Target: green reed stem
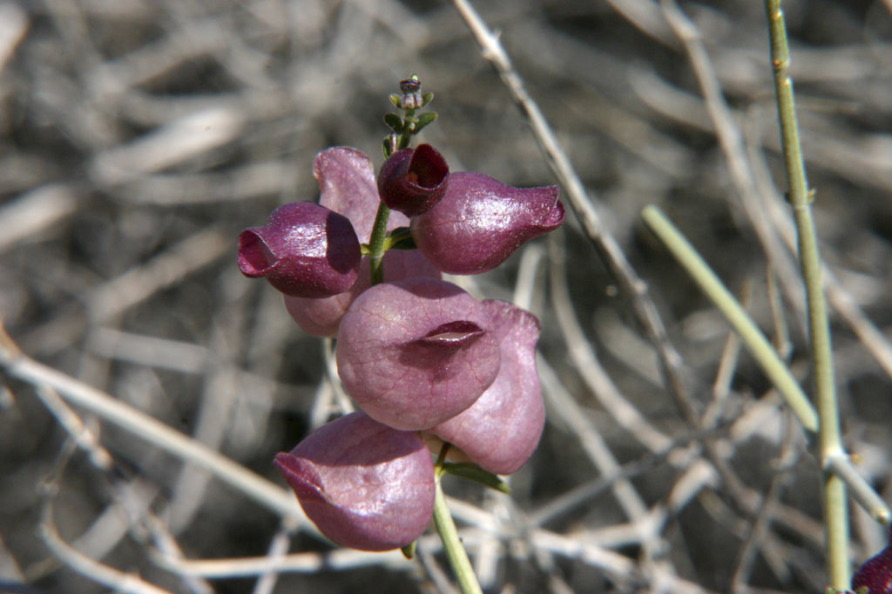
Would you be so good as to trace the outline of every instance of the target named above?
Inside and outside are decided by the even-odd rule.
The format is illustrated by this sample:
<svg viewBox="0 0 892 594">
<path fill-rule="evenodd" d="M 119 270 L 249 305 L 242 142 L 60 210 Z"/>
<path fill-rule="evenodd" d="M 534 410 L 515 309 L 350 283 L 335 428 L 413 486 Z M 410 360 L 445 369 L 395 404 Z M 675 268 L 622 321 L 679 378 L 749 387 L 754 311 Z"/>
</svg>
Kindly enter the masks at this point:
<svg viewBox="0 0 892 594">
<path fill-rule="evenodd" d="M 642 213 L 643 219 L 706 295 L 721 312 L 742 340 L 744 345 L 788 404 L 803 426 L 812 433 L 818 432 L 818 415 L 797 381 L 768 340 L 736 299 L 681 233 L 656 206 L 647 206 Z"/>
<path fill-rule="evenodd" d="M 824 518 L 826 529 L 826 550 L 830 587 L 844 592 L 850 585 L 850 571 L 848 555 L 848 516 L 845 482 L 828 468 L 827 460 L 845 453 L 842 446 L 838 405 L 835 391 L 830 333 L 822 285 L 819 254 L 810 205 L 813 199 L 807 183 L 798 130 L 792 82 L 789 75 L 790 58 L 784 18 L 779 0 L 766 0 L 771 44 L 771 53 L 784 159 L 789 187 L 789 200 L 792 206 L 797 228 L 800 264 L 806 287 L 812 363 L 816 398 L 820 421 L 819 443 L 822 466 L 824 470 L 823 491 Z"/>
</svg>

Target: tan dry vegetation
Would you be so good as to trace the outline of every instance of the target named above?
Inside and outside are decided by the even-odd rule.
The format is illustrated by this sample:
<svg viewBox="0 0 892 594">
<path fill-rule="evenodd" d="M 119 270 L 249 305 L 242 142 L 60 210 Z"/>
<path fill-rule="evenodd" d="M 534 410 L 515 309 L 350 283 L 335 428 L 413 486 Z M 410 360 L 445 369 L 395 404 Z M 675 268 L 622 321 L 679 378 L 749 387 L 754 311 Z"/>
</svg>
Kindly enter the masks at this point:
<svg viewBox="0 0 892 594">
<path fill-rule="evenodd" d="M 380 164 L 387 96 L 408 73 L 418 72 L 441 117 L 422 137 L 442 150 L 453 170 L 476 170 L 519 186 L 556 182 L 530 128 L 451 3 L 405 0 L 22 0 L 0 2 L 0 314 L 21 355 L 4 342 L 0 404 L 0 580 L 51 592 L 429 592 L 444 588 L 447 572 L 434 535 L 420 542 L 420 561 L 334 549 L 314 534 L 270 460 L 341 409 L 345 399 L 331 379 L 328 347 L 295 327 L 270 286 L 242 278 L 234 262 L 239 230 L 261 223 L 276 204 L 316 198 L 311 159 L 327 145 L 355 145 Z M 552 239 L 535 241 L 501 270 L 465 282 L 480 295 L 518 300 L 544 321 L 540 358 L 550 421 L 538 453 L 512 480 L 511 499 L 452 482 L 453 507 L 483 585 L 489 592 L 819 592 L 824 584 L 818 467 L 806 437 L 719 315 L 640 223 L 641 208 L 660 204 L 743 301 L 808 386 L 804 315 L 779 158 L 764 9 L 760 2 L 523 1 L 478 3 L 580 176 L 607 236 L 646 287 L 669 342 L 657 351 L 602 242 L 597 250 L 574 218 Z M 860 470 L 887 500 L 892 499 L 890 356 L 892 253 L 892 4 L 888 1 L 786 1 L 804 145 L 823 253 L 829 268 L 837 379 L 847 445 L 858 457 Z M 883 545 L 883 531 L 853 505 L 852 540 L 859 561 Z M 667 383 L 658 352 L 677 381 Z"/>
</svg>

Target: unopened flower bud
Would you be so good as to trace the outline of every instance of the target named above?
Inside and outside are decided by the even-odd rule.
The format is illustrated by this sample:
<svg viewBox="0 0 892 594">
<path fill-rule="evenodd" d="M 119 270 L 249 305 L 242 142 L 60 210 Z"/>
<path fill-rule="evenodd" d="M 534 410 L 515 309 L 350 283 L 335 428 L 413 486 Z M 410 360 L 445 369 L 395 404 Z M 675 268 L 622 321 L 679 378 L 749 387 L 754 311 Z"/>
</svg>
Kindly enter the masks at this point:
<svg viewBox="0 0 892 594">
<path fill-rule="evenodd" d="M 338 334 L 337 358 L 339 374 L 347 391 L 370 417 L 395 428 L 406 430 L 423 430 L 443 422 L 469 407 L 495 379 L 499 368 L 499 345 L 489 326 L 489 318 L 480 302 L 452 283 L 417 276 L 403 281 L 376 285 L 361 294 L 352 304 L 341 322 Z"/>
<path fill-rule="evenodd" d="M 244 230 L 239 237 L 239 268 L 248 277 L 264 277 L 276 288 L 287 295 L 306 297 L 325 297 L 341 293 L 349 289 L 357 279 L 361 255 L 359 241 L 349 220 L 343 216 L 315 203 L 302 202 L 283 205 L 272 212 L 266 225 Z"/>
<path fill-rule="evenodd" d="M 416 148 L 409 148 L 398 151 L 388 158 L 382 166 L 378 176 L 378 188 L 381 199 L 390 208 L 411 217 L 419 215 L 427 211 L 442 198 L 446 190 L 449 170 L 445 159 L 434 147 L 422 143 Z"/>
<path fill-rule="evenodd" d="M 498 375 L 493 383 L 473 405 L 460 414 L 433 428 L 429 432 L 456 446 L 473 462 L 485 470 L 497 474 L 511 474 L 520 468 L 530 457 L 538 444 L 544 427 L 545 415 L 535 357 L 535 346 L 538 340 L 540 329 L 539 321 L 529 312 L 505 302 L 494 300 L 483 301 L 483 306 L 491 317 L 491 327 L 500 344 L 501 363 Z"/>
<path fill-rule="evenodd" d="M 400 84 L 401 95 L 399 101 L 399 107 L 405 110 L 414 110 L 423 107 L 423 96 L 421 92 L 421 83 L 417 76 L 413 74 L 410 78 L 401 81 Z"/>
<path fill-rule="evenodd" d="M 428 211 L 412 219 L 412 235 L 419 250 L 440 270 L 453 274 L 476 274 L 490 270 L 500 264 L 525 242 L 560 226 L 564 218 L 564 207 L 558 199 L 558 187 L 517 188 L 505 185 L 492 178 L 479 173 L 459 172 L 448 175 L 448 186 L 442 199 Z"/>
<path fill-rule="evenodd" d="M 363 413 L 353 413 L 325 425 L 306 438 L 292 452 L 276 454 L 275 463 L 295 493 L 306 514 L 326 536 L 339 545 L 362 550 L 381 551 L 403 547 L 418 538 L 428 525 L 433 512 L 435 488 L 433 465 L 429 451 L 417 433 L 396 430 L 375 421 Z"/>
</svg>

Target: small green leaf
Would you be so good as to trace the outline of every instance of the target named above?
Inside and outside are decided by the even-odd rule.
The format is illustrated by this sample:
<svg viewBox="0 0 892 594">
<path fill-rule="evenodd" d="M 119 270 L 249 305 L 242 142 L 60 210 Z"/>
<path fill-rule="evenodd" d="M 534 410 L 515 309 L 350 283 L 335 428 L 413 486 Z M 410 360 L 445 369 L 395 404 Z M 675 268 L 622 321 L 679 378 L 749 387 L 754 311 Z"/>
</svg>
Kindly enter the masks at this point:
<svg viewBox="0 0 892 594">
<path fill-rule="evenodd" d="M 435 112 L 426 112 L 417 117 L 417 123 L 415 127 L 415 131 L 418 132 L 422 130 L 426 126 L 434 121 L 438 118 L 438 114 Z"/>
<path fill-rule="evenodd" d="M 390 102 L 395 106 L 395 107 L 400 108 L 401 96 L 397 94 L 390 94 L 389 97 Z"/>
<path fill-rule="evenodd" d="M 427 105 L 432 101 L 434 97 L 434 93 L 430 92 L 422 94 L 422 107 L 426 106 Z"/>
<path fill-rule="evenodd" d="M 411 560 L 414 558 L 417 545 L 417 541 L 414 541 L 400 548 L 402 553 L 406 559 Z"/>
<path fill-rule="evenodd" d="M 395 133 L 402 133 L 404 129 L 404 125 L 402 120 L 397 114 L 389 113 L 384 116 L 384 120 L 388 127 L 392 129 Z"/>
<path fill-rule="evenodd" d="M 467 463 L 446 463 L 443 468 L 447 473 L 464 478 L 483 485 L 505 494 L 511 494 L 510 486 L 496 475 L 482 469 L 475 464 Z"/>
<path fill-rule="evenodd" d="M 386 249 L 398 249 L 402 250 L 417 249 L 409 227 L 397 227 L 388 235 Z"/>
</svg>

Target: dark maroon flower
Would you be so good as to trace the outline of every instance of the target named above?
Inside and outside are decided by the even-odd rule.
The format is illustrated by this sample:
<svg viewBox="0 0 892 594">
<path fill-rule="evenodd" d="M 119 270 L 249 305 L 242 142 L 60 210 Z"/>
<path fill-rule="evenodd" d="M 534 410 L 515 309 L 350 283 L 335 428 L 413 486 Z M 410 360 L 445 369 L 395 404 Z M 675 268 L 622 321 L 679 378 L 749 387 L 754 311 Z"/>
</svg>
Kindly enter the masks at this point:
<svg viewBox="0 0 892 594">
<path fill-rule="evenodd" d="M 363 413 L 353 413 L 325 425 L 306 438 L 292 452 L 276 454 L 275 463 L 295 493 L 306 514 L 328 538 L 340 545 L 361 550 L 378 551 L 400 548 L 412 542 L 422 534 L 433 514 L 435 487 L 433 466 L 429 451 L 417 433 L 396 430 L 373 420 Z"/>
<path fill-rule="evenodd" d="M 345 217 L 322 206 L 309 202 L 285 204 L 272 212 L 266 225 L 244 230 L 239 237 L 239 266 L 243 274 L 250 277 L 264 277 L 276 288 L 287 295 L 306 297 L 325 297 L 344 292 L 352 286 L 357 278 L 361 255 L 359 242 L 350 221 Z"/>
<path fill-rule="evenodd" d="M 852 581 L 852 589 L 858 592 L 858 588 L 866 588 L 865 593 L 870 594 L 892 594 L 892 541 L 886 547 L 876 555 L 865 562 L 856 572 Z M 892 539 L 892 528 L 890 528 L 890 539 Z"/>
<path fill-rule="evenodd" d="M 357 297 L 342 320 L 338 333 L 337 359 L 339 374 L 348 392 L 371 417 L 394 428 L 405 430 L 423 430 L 443 422 L 469 407 L 493 382 L 498 372 L 500 355 L 498 341 L 489 326 L 489 318 L 481 303 L 453 284 L 424 277 L 416 277 L 403 281 L 376 285 Z"/>
<path fill-rule="evenodd" d="M 449 171 L 447 163 L 441 154 L 430 145 L 422 144 L 415 148 L 409 148 L 398 151 L 388 158 L 381 167 L 378 178 L 378 188 L 381 199 L 389 208 L 401 212 L 410 217 L 419 215 L 427 211 L 441 199 L 446 191 Z"/>
<path fill-rule="evenodd" d="M 419 250 L 441 271 L 453 274 L 476 274 L 490 270 L 500 264 L 525 242 L 560 226 L 564 218 L 564 207 L 558 199 L 558 187 L 518 188 L 507 186 L 494 179 L 479 173 L 459 172 L 448 175 L 448 185 L 444 197 L 430 210 L 412 219 L 411 227 L 414 240 Z"/>
<path fill-rule="evenodd" d="M 535 359 L 535 348 L 540 332 L 539 322 L 532 314 L 503 301 L 487 300 L 482 303 L 491 319 L 490 325 L 500 344 L 501 363 L 498 375 L 493 383 L 474 404 L 460 414 L 429 430 L 433 434 L 461 449 L 470 460 L 489 472 L 497 474 L 511 474 L 521 467 L 530 457 L 538 444 L 544 427 L 545 413 Z"/>
</svg>

